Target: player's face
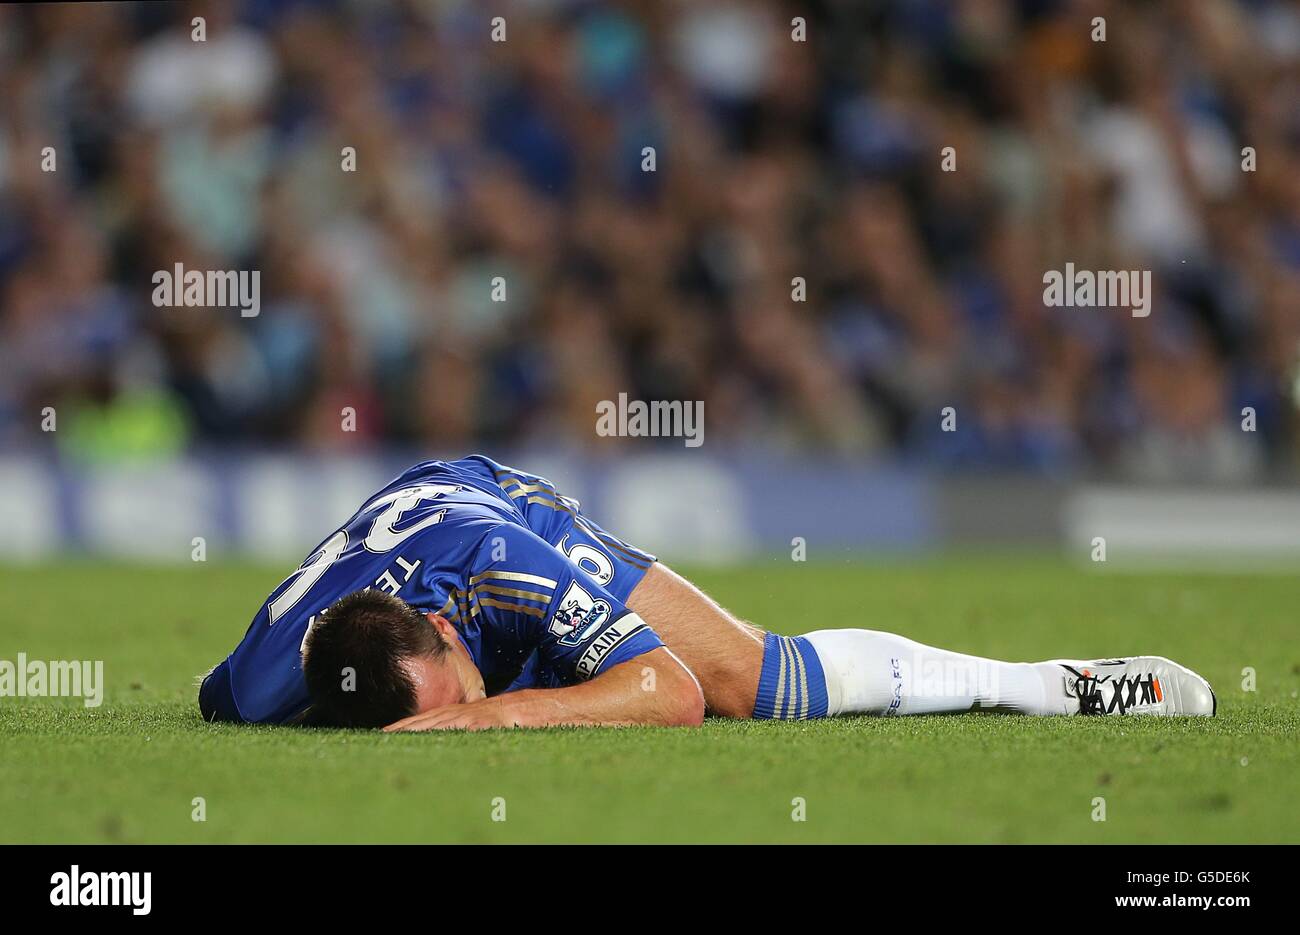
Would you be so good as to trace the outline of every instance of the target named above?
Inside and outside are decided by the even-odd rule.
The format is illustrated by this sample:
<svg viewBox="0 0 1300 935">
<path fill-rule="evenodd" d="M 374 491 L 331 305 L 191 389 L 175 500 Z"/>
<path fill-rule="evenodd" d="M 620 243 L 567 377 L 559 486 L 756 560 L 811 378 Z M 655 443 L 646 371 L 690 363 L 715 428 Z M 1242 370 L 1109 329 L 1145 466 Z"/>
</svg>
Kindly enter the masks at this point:
<svg viewBox="0 0 1300 935">
<path fill-rule="evenodd" d="M 464 645 L 449 622 L 438 614 L 427 614 L 428 619 L 448 644 L 448 652 L 436 659 L 426 657 L 406 660 L 404 664 L 412 680 L 416 694 L 416 714 L 440 707 L 479 700 L 485 697 L 484 683 L 481 675 Z"/>
</svg>

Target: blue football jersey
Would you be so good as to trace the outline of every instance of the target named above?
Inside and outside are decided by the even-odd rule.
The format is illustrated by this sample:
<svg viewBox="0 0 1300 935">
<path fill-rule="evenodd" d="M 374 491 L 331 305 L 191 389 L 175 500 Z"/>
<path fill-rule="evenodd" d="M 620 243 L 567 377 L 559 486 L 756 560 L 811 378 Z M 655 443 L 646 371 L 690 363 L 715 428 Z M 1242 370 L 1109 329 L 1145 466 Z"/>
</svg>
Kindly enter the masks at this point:
<svg viewBox="0 0 1300 935">
<path fill-rule="evenodd" d="M 422 611 L 436 611 L 452 622 L 482 674 L 489 694 L 529 687 L 560 687 L 593 677 L 610 667 L 663 645 L 659 637 L 621 602 L 653 559 L 604 533 L 542 479 L 512 471 L 480 455 L 453 462 L 428 461 L 414 466 L 374 495 L 270 594 L 234 652 L 204 679 L 199 700 L 205 719 L 283 724 L 310 705 L 301 663 L 301 648 L 312 621 L 338 599 L 362 589 L 382 588 Z M 564 543 L 574 534 L 586 542 L 569 555 L 530 528 L 528 511 L 559 515 L 541 530 Z M 618 587 L 610 586 L 616 565 L 623 573 Z"/>
</svg>

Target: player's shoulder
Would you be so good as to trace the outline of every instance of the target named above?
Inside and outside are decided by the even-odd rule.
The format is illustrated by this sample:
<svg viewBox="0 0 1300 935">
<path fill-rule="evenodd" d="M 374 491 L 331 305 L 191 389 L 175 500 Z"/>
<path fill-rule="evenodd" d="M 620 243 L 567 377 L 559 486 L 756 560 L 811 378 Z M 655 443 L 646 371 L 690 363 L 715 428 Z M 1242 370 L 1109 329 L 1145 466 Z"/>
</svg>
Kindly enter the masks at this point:
<svg viewBox="0 0 1300 935">
<path fill-rule="evenodd" d="M 389 483 L 388 488 L 401 485 L 441 480 L 449 482 L 456 481 L 476 487 L 495 485 L 496 475 L 505 468 L 500 464 L 483 454 L 471 454 L 462 458 L 451 460 L 424 460 L 414 464 Z"/>
<path fill-rule="evenodd" d="M 545 477 L 512 467 L 485 454 L 475 453 L 459 459 L 447 461 L 433 460 L 418 462 L 401 475 L 394 483 L 409 483 L 431 478 L 452 478 L 499 494 L 508 485 L 523 485 L 531 489 L 536 485 L 554 490 L 554 484 Z"/>
<path fill-rule="evenodd" d="M 529 528 L 515 503 L 494 486 L 475 476 L 440 469 L 408 472 L 370 498 L 358 513 L 355 521 L 383 526 L 386 531 L 405 539 L 403 531 L 419 526 L 426 540 L 451 538 L 459 540 L 481 538 L 499 527 Z"/>
<path fill-rule="evenodd" d="M 496 510 L 502 500 L 500 488 L 495 482 L 493 470 L 482 456 L 472 456 L 455 461 L 426 460 L 416 463 L 395 477 L 365 500 L 357 515 L 369 513 L 383 506 L 405 513 L 414 510 L 455 505 L 458 513 L 468 521 L 476 514 Z"/>
<path fill-rule="evenodd" d="M 344 528 L 351 553 L 388 553 L 395 549 L 420 547 L 423 551 L 440 553 L 452 560 L 464 560 L 474 553 L 482 541 L 504 527 L 529 528 L 515 501 L 502 493 L 482 455 L 454 461 L 426 461 L 417 463 L 366 499 Z"/>
</svg>

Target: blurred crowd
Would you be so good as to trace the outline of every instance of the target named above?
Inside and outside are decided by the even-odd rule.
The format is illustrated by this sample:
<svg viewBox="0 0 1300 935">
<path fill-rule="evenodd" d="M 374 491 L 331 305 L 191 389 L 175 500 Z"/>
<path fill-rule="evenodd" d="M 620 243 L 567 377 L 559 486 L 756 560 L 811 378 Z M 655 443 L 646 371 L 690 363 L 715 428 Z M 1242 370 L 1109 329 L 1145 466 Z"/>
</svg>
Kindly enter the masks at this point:
<svg viewBox="0 0 1300 935">
<path fill-rule="evenodd" d="M 0 5 L 0 450 L 50 445 L 82 459 L 245 446 L 320 450 L 393 444 L 442 453 L 534 444 L 583 448 L 650 443 L 596 437 L 595 403 L 618 398 L 705 400 L 706 444 L 873 454 L 937 468 L 1107 473 L 1148 478 L 1243 479 L 1295 468 L 1300 425 L 1300 5 L 1284 0 L 825 0 L 821 2 L 218 0 L 211 2 Z M 1082 269 L 1153 270 L 1152 315 L 1135 319 L 1124 309 L 1046 307 L 1042 275 L 1069 262 Z M 261 311 L 155 307 L 151 277 L 180 263 L 187 269 L 260 269 Z M 493 42 L 492 16 L 504 16 L 505 42 Z M 193 17 L 204 17 L 206 42 L 192 41 Z M 57 171 L 43 171 L 43 148 L 54 147 Z M 52 406 L 58 431 L 41 431 Z"/>
</svg>

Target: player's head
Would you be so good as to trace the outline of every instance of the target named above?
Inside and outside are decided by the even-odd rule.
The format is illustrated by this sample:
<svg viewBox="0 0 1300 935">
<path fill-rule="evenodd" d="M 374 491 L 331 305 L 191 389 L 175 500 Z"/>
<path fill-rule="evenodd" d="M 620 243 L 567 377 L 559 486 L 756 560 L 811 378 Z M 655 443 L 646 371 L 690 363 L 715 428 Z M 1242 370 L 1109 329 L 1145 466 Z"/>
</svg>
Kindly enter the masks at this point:
<svg viewBox="0 0 1300 935">
<path fill-rule="evenodd" d="M 310 723 L 348 727 L 378 727 L 439 706 L 475 700 L 484 696 L 482 677 L 451 624 L 438 614 L 423 614 L 395 596 L 380 590 L 365 590 L 346 596 L 328 608 L 309 630 L 303 648 L 303 667 L 312 704 Z"/>
</svg>

